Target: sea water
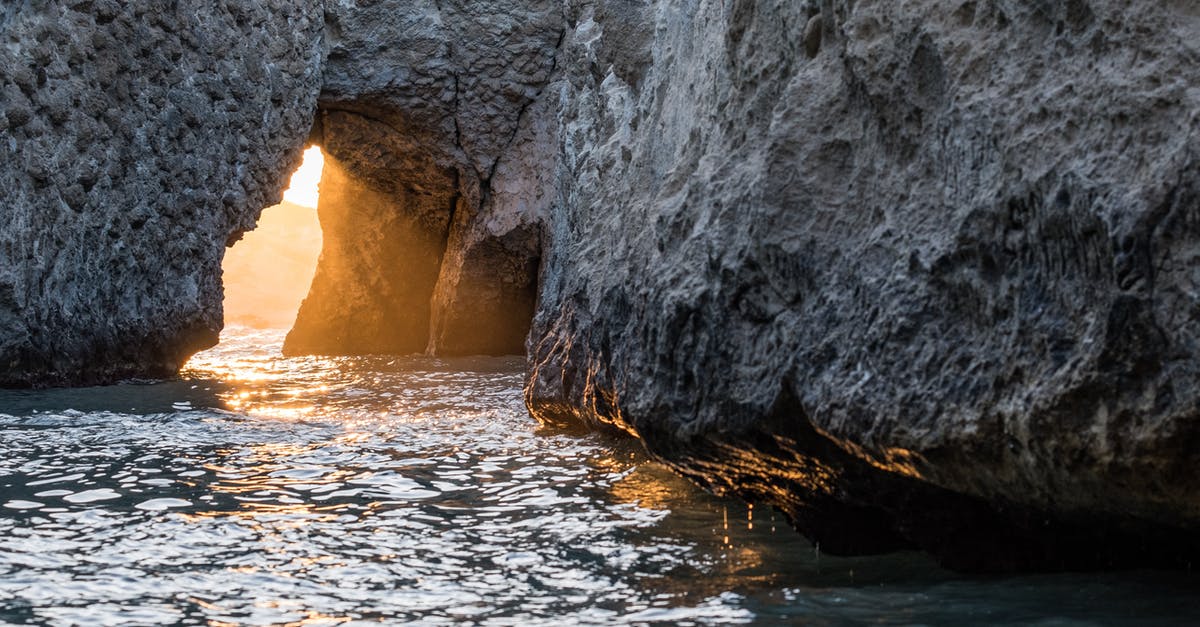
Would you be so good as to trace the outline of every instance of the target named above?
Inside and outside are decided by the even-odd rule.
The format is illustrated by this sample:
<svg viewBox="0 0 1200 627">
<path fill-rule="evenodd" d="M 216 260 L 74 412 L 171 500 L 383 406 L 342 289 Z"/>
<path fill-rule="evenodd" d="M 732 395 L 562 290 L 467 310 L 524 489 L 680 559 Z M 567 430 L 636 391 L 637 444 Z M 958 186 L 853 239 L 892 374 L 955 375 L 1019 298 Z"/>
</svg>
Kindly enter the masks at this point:
<svg viewBox="0 0 1200 627">
<path fill-rule="evenodd" d="M 218 348 L 196 356 L 179 380 L 82 389 L 0 392 L 0 623 L 68 625 L 341 625 L 391 623 L 517 625 L 666 624 L 1000 624 L 1089 625 L 1200 624 L 1200 584 L 1187 572 L 1136 572 L 981 578 L 947 573 L 919 553 L 843 559 L 821 554 L 771 509 L 706 494 L 645 457 L 636 442 L 539 427 L 522 404 L 523 362 L 518 358 L 433 359 L 416 357 L 282 358 L 280 332 L 231 328 Z"/>
</svg>

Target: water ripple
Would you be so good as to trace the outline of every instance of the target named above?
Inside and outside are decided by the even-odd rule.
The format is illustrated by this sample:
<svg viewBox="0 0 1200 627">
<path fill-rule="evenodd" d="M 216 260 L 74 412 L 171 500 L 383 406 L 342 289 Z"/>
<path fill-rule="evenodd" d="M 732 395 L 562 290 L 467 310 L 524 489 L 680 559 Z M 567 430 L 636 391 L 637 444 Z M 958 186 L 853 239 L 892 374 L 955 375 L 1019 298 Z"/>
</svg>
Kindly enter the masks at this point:
<svg viewBox="0 0 1200 627">
<path fill-rule="evenodd" d="M 1152 611 L 1125 616 L 1123 608 L 1176 605 L 1195 591 L 1192 580 L 1166 575 L 1068 577 L 982 582 L 956 579 L 913 554 L 853 560 L 822 558 L 772 511 L 710 497 L 646 460 L 632 443 L 538 429 L 523 408 L 520 391 L 523 365 L 519 359 L 278 358 L 279 333 L 241 330 L 215 350 L 198 356 L 182 380 L 67 391 L 0 392 L 0 621 L 63 624 L 355 624 L 369 622 L 473 623 L 494 625 L 791 622 L 961 623 L 965 616 L 991 621 L 1153 619 Z M 1031 599 L 1051 600 L 1044 614 L 1030 613 Z M 1138 591 L 1123 603 L 1112 589 Z"/>
</svg>

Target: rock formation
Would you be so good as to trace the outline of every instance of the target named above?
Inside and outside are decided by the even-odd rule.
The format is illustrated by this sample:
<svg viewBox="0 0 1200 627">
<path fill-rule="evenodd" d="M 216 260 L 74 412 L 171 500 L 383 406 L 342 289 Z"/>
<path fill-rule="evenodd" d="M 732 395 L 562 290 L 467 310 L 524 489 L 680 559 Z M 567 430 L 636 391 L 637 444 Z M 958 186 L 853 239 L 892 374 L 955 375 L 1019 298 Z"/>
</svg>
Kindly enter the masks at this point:
<svg viewBox="0 0 1200 627">
<path fill-rule="evenodd" d="M 672 467 L 716 489 L 776 503 L 825 550 L 856 553 L 916 545 L 961 568 L 1099 565 L 1122 561 L 1194 560 L 1200 536 L 1200 386 L 1200 290 L 1200 10 L 1187 3 L 945 1 L 778 3 L 737 0 L 699 3 L 685 13 L 622 2 L 578 9 L 564 44 L 563 171 L 530 346 L 529 406 L 542 420 L 578 420 L 635 434 Z M 629 23 L 654 25 L 639 34 Z"/>
<path fill-rule="evenodd" d="M 711 488 L 774 503 L 826 551 L 856 554 L 918 546 L 963 569 L 1194 562 L 1200 548 L 1200 356 L 1200 11 L 1188 2 L 958 0 L 769 2 L 765 0 L 433 1 L 215 3 L 206 11 L 144 12 L 151 4 L 54 1 L 0 12 L 0 101 L 6 222 L 0 233 L 0 376 L 6 384 L 67 383 L 166 373 L 220 328 L 220 247 L 252 225 L 257 209 L 273 201 L 306 140 L 321 143 L 330 161 L 320 207 L 327 248 L 288 344 L 288 352 L 503 352 L 517 349 L 529 325 L 527 402 L 534 416 L 636 435 L 662 461 Z"/>
<path fill-rule="evenodd" d="M 283 185 L 300 160 L 302 143 L 311 126 L 321 81 L 323 23 L 319 0 L 178 3 L 143 0 L 60 0 L 7 3 L 0 10 L 0 191 L 0 385 L 83 384 L 137 376 L 170 376 L 196 351 L 215 344 L 222 322 L 221 261 L 225 246 L 253 227 L 260 209 L 278 202 Z"/>
<path fill-rule="evenodd" d="M 319 209 L 327 241 L 311 291 L 284 346 L 285 353 L 359 354 L 368 352 L 460 354 L 521 352 L 532 316 L 540 251 L 540 224 L 551 197 L 542 180 L 551 169 L 555 147 L 544 136 L 553 130 L 544 105 L 529 113 L 551 77 L 562 29 L 560 5 L 547 1 L 381 2 L 363 6 L 329 3 L 326 42 L 328 53 L 319 124 L 313 138 L 329 156 Z"/>
</svg>

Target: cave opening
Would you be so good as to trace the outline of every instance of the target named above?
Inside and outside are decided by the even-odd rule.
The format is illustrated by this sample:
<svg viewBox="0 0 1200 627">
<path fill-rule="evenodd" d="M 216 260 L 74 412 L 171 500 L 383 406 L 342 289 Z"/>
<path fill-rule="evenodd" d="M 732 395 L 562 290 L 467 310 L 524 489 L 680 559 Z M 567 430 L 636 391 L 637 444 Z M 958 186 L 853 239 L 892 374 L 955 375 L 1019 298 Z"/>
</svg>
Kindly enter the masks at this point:
<svg viewBox="0 0 1200 627">
<path fill-rule="evenodd" d="M 285 356 L 316 355 L 425 354 L 436 356 L 523 354 L 537 296 L 542 234 L 537 221 L 498 214 L 488 184 L 460 158 L 430 148 L 430 140 L 395 130 L 398 125 L 348 111 L 320 110 L 303 164 L 293 177 L 282 204 L 263 211 L 257 227 L 227 252 L 224 265 L 226 322 L 234 325 L 289 329 L 282 350 Z"/>
<path fill-rule="evenodd" d="M 257 328 L 290 329 L 300 304 L 310 288 L 322 245 L 322 233 L 317 214 L 320 181 L 324 164 L 324 156 L 319 146 L 314 145 L 305 150 L 302 163 L 292 176 L 281 202 L 262 211 L 255 229 L 244 234 L 242 238 L 226 251 L 222 265 L 224 293 L 223 305 L 225 324 Z"/>
</svg>

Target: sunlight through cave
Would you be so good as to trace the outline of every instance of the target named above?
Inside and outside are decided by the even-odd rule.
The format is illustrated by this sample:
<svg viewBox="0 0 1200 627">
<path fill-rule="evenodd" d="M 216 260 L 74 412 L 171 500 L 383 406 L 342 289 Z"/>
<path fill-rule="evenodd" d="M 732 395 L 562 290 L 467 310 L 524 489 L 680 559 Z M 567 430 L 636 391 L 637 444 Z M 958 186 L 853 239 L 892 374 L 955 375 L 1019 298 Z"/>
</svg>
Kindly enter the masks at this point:
<svg viewBox="0 0 1200 627">
<path fill-rule="evenodd" d="M 226 324 L 263 328 L 289 328 L 310 286 L 322 245 L 322 236 L 317 214 L 318 189 L 324 165 L 324 157 L 319 147 L 313 146 L 305 151 L 302 163 L 291 179 L 282 203 L 264 209 L 256 227 L 226 252 L 223 263 L 224 297 L 224 316 Z"/>
</svg>

